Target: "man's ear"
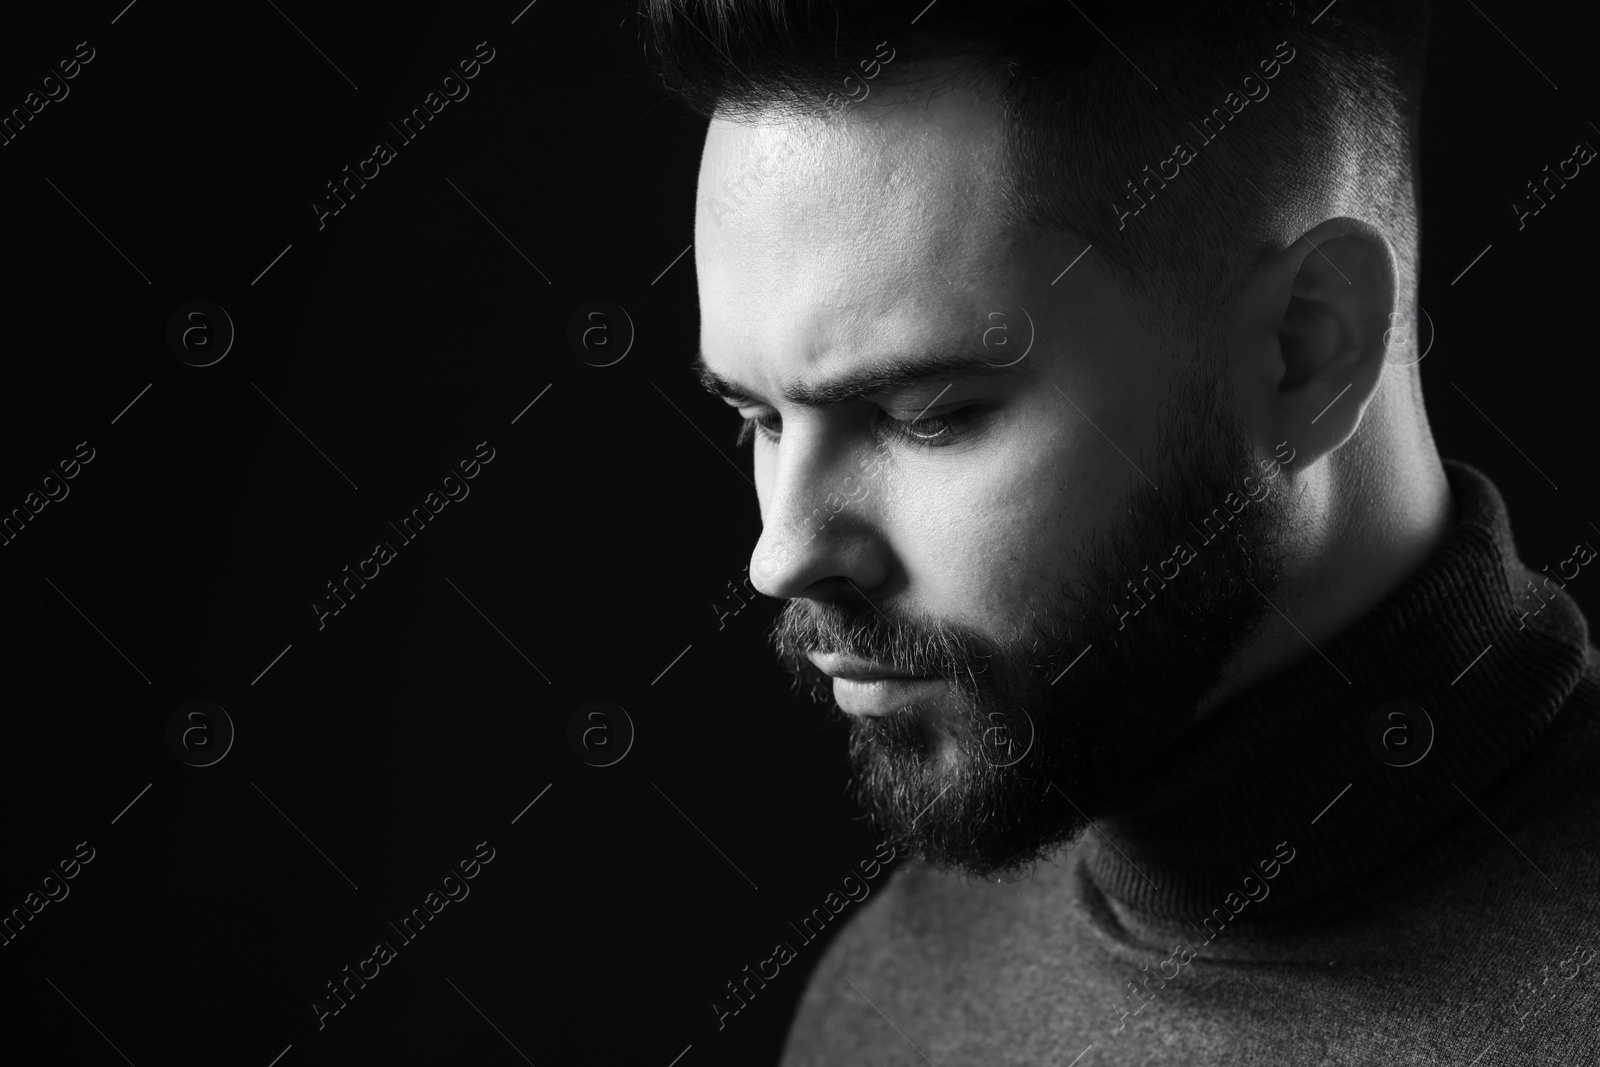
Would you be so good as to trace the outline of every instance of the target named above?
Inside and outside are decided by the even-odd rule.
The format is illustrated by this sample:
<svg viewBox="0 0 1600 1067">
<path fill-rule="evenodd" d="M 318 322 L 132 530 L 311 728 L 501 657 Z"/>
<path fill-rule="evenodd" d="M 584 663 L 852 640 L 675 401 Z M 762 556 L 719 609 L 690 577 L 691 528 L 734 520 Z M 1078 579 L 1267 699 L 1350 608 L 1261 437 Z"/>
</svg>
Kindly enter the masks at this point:
<svg viewBox="0 0 1600 1067">
<path fill-rule="evenodd" d="M 1268 451 L 1285 439 L 1294 448 L 1300 470 L 1339 448 L 1353 435 L 1383 373 L 1390 316 L 1397 308 L 1397 262 L 1389 239 L 1373 225 L 1347 216 L 1326 220 L 1256 267 L 1232 310 L 1229 323 L 1230 358 L 1236 394 L 1258 443 Z"/>
</svg>

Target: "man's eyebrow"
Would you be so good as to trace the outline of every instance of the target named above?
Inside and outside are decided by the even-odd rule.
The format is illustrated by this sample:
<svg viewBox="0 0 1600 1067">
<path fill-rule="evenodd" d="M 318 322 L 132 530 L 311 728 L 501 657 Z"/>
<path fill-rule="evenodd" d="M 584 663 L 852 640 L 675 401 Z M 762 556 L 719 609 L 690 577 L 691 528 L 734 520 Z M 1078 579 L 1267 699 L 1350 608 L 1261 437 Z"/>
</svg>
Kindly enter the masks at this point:
<svg viewBox="0 0 1600 1067">
<path fill-rule="evenodd" d="M 871 397 L 892 390 L 931 382 L 956 381 L 1017 376 L 1032 377 L 1037 364 L 1025 364 L 1022 359 L 1005 366 L 988 364 L 970 352 L 956 350 L 917 356 L 897 356 L 884 359 L 834 381 L 815 386 L 792 380 L 782 385 L 782 398 L 790 404 L 803 407 L 824 408 Z M 701 349 L 691 366 L 704 389 L 734 404 L 749 405 L 768 403 L 748 389 L 712 371 Z"/>
</svg>

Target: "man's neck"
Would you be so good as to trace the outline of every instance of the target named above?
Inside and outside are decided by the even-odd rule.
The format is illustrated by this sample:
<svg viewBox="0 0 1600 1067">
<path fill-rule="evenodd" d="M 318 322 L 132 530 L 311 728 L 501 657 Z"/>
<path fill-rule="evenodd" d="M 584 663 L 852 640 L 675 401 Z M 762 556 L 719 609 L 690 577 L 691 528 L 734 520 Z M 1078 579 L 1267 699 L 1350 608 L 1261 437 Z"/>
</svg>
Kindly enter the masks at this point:
<svg viewBox="0 0 1600 1067">
<path fill-rule="evenodd" d="M 1422 439 L 1403 451 L 1389 450 L 1381 463 L 1373 460 L 1379 449 L 1359 449 L 1354 437 L 1341 452 L 1306 470 L 1279 489 L 1293 495 L 1293 512 L 1313 533 L 1302 540 L 1299 561 L 1287 582 L 1270 597 L 1273 608 L 1226 666 L 1217 685 L 1196 707 L 1199 721 L 1241 693 L 1308 656 L 1373 608 L 1436 550 L 1456 522 L 1456 508 L 1438 451 L 1424 428 Z"/>
<path fill-rule="evenodd" d="M 1537 748 L 1561 752 L 1562 743 L 1544 741 L 1593 663 L 1587 623 L 1572 597 L 1559 593 L 1537 612 L 1518 613 L 1518 591 L 1537 573 L 1518 556 L 1504 499 L 1484 473 L 1458 462 L 1443 464 L 1450 495 L 1443 510 L 1448 531 L 1432 552 L 1398 578 L 1391 592 L 1289 666 L 1247 688 L 1131 776 L 1128 790 L 1095 812 L 1097 833 L 1115 846 L 1091 851 L 1084 859 L 1093 881 L 1121 909 L 1167 926 L 1202 913 L 1239 889 L 1242 874 L 1279 843 L 1301 851 L 1292 882 L 1275 882 L 1270 900 L 1250 905 L 1249 925 L 1257 928 L 1298 923 L 1374 900 L 1455 850 L 1467 838 L 1434 835 L 1471 813 L 1470 803 L 1494 787 L 1501 807 L 1545 786 L 1545 762 L 1522 762 Z M 1565 730 L 1591 729 L 1579 715 Z"/>
</svg>

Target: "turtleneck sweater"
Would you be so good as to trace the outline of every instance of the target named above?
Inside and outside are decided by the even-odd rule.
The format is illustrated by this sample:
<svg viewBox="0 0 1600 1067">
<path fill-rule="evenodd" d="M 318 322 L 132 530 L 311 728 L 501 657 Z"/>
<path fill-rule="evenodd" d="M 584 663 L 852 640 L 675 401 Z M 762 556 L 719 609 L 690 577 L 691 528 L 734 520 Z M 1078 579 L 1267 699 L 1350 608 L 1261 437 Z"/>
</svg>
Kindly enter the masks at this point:
<svg viewBox="0 0 1600 1067">
<path fill-rule="evenodd" d="M 788 1034 L 783 1065 L 984 1065 L 1325 1064 L 1600 1065 L 1600 656 L 1562 579 L 1596 581 L 1581 564 L 1600 540 L 1574 529 L 1575 558 L 1541 572 L 1519 560 L 1503 498 L 1487 477 L 1462 462 L 1445 461 L 1458 518 L 1437 549 L 1376 606 L 1319 648 L 1215 710 L 1143 771 L 1133 799 L 1095 817 L 1093 828 L 1018 883 L 985 883 L 910 862 L 900 867 L 836 936 L 813 972 Z"/>
</svg>

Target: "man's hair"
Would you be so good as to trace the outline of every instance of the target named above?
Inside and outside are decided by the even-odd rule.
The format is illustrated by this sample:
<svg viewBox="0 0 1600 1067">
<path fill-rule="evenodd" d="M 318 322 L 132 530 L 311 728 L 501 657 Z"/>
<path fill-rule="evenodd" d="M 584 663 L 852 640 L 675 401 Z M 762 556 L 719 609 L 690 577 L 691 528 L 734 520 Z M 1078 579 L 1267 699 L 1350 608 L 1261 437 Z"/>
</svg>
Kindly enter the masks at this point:
<svg viewBox="0 0 1600 1067">
<path fill-rule="evenodd" d="M 1352 204 L 1395 242 L 1401 299 L 1409 300 L 1417 269 L 1416 149 L 1428 25 L 1426 0 L 1293 2 L 1124 0 L 640 0 L 646 46 L 664 83 L 701 115 L 749 121 L 770 111 L 818 116 L 878 85 L 937 92 L 975 83 L 995 87 L 1003 108 L 1002 202 L 979 206 L 1001 223 L 1043 236 L 1074 235 L 1089 243 L 1124 287 L 1169 314 L 1211 315 L 1243 285 L 1245 269 L 1325 218 L 1329 205 Z M 1180 142 L 1195 154 L 1183 165 L 1173 157 Z"/>
</svg>

